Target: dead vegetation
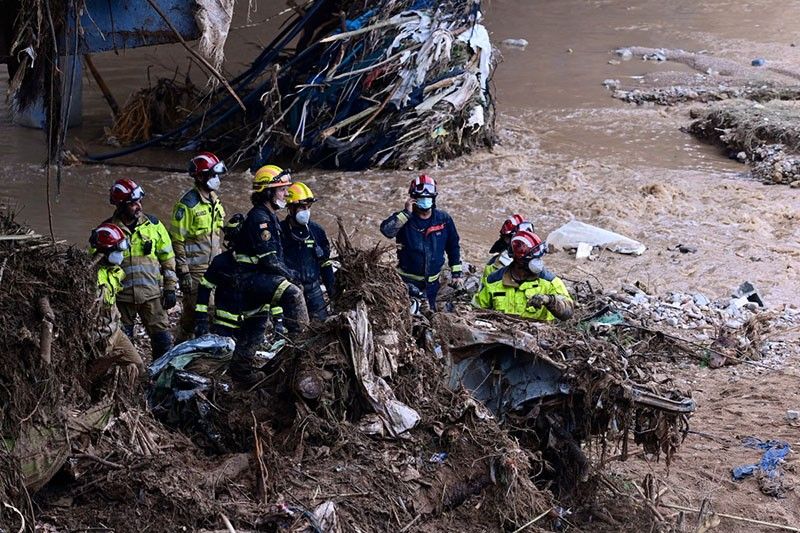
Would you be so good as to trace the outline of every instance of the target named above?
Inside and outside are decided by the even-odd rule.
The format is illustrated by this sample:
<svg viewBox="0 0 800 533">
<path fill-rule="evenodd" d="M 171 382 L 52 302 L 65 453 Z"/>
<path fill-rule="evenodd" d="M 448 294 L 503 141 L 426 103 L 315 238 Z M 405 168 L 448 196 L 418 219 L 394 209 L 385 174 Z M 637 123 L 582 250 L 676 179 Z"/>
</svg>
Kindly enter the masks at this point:
<svg viewBox="0 0 800 533">
<path fill-rule="evenodd" d="M 106 134 L 108 142 L 115 145 L 126 145 L 151 139 L 155 136 L 172 130 L 189 116 L 197 108 L 201 98 L 201 93 L 187 75 L 183 83 L 172 79 L 158 79 L 155 85 L 142 89 L 131 95 L 127 102 L 115 117 L 113 124 Z"/>
</svg>

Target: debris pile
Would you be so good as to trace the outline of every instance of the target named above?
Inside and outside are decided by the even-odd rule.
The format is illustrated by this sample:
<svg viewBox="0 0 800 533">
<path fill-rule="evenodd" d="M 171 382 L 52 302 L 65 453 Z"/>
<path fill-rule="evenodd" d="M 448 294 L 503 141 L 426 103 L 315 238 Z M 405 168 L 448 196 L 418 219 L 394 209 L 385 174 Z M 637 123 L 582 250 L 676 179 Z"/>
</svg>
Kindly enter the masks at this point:
<svg viewBox="0 0 800 533">
<path fill-rule="evenodd" d="M 587 324 L 593 329 L 633 328 L 642 334 L 667 340 L 663 354 L 668 361 L 681 352 L 696 357 L 712 368 L 760 359 L 767 354 L 778 355 L 792 349 L 792 345 L 777 337 L 778 333 L 795 330 L 800 324 L 800 308 L 789 306 L 778 309 L 767 309 L 752 284 L 745 281 L 730 297 L 711 300 L 705 294 L 673 292 L 658 296 L 648 294 L 638 286 L 625 285 L 620 292 L 612 292 L 594 302 L 595 314 L 586 319 Z"/>
<path fill-rule="evenodd" d="M 46 248 L 36 249 L 48 271 L 31 270 L 36 282 L 12 285 L 49 294 L 57 321 L 51 366 L 40 363 L 38 345 L 20 333 L 39 323 L 34 306 L 21 310 L 3 299 L 2 316 L 16 326 L 5 331 L 3 382 L 15 395 L 3 424 L 4 438 L 28 443 L 2 452 L 2 496 L 29 522 L 43 527 L 82 528 L 94 525 L 120 529 L 219 529 L 229 522 L 237 529 L 309 528 L 318 530 L 408 528 L 517 529 L 537 517 L 536 526 L 553 527 L 579 518 L 591 521 L 591 514 L 567 517 L 557 502 L 569 500 L 575 509 L 604 495 L 594 482 L 596 470 L 615 454 L 627 458 L 630 439 L 650 455 L 671 458 L 685 433 L 691 401 L 671 391 L 668 383 L 653 384 L 647 367 L 629 362 L 621 348 L 588 330 L 533 324 L 466 307 L 452 314 L 409 315 L 405 285 L 379 249 L 354 249 L 342 232 L 338 242 L 340 271 L 334 317 L 313 327 L 305 337 L 264 347 L 268 378 L 254 391 L 233 389 L 224 364 L 232 347 L 229 340 L 210 336 L 179 346 L 152 364 L 151 411 L 97 390 L 81 379 L 90 358 L 91 304 L 75 294 L 94 295 L 87 256 L 76 250 L 55 248 L 62 255 L 47 256 Z M 455 379 L 454 369 L 481 369 L 492 361 L 517 368 L 498 380 L 512 382 L 542 362 L 552 380 L 533 383 L 533 389 L 498 409 L 465 379 Z M 20 243 L 2 243 L 10 252 L 3 277 L 22 273 L 18 258 Z M 29 459 L 31 450 L 50 450 L 46 469 Z M 643 524 L 656 518 L 639 506 L 635 512 Z M 19 524 L 19 515 L 5 508 L 4 523 Z M 35 482 L 26 477 L 25 464 L 40 474 Z M 539 386 L 549 391 L 545 397 L 529 392 Z"/>
<path fill-rule="evenodd" d="M 695 110 L 692 116 L 696 119 L 689 127 L 689 132 L 701 138 L 723 146 L 733 158 L 752 164 L 754 177 L 766 183 L 791 184 L 800 187 L 800 129 L 797 125 L 800 114 L 800 107 L 797 102 L 772 101 L 761 104 L 747 101 L 734 101 L 715 105 L 703 110 Z"/>
<path fill-rule="evenodd" d="M 92 156 L 96 160 L 105 160 L 156 144 L 184 145 L 213 143 L 234 162 L 254 158 L 254 167 L 276 159 L 290 159 L 306 165 L 356 170 L 373 167 L 396 168 L 421 167 L 494 143 L 494 107 L 491 78 L 497 60 L 486 29 L 481 23 L 480 3 L 470 0 L 449 0 L 445 2 L 385 0 L 375 5 L 324 0 L 314 0 L 285 25 L 281 33 L 262 51 L 249 68 L 207 98 L 208 106 L 170 131 L 121 152 Z M 129 143 L 135 136 L 128 135 L 117 140 Z M 288 47 L 296 39 L 296 47 L 289 51 Z M 246 110 L 244 122 L 238 115 Z"/>
<path fill-rule="evenodd" d="M 793 73 L 777 68 L 760 69 L 744 63 L 707 54 L 674 49 L 632 47 L 615 50 L 615 54 L 619 59 L 611 60 L 613 65 L 636 58 L 646 61 L 682 63 L 694 69 L 697 73 L 655 71 L 635 78 L 637 84 L 621 84 L 619 80 L 604 80 L 603 85 L 613 92 L 613 97 L 636 105 L 651 104 L 670 106 L 688 102 L 699 102 L 703 103 L 739 99 L 746 99 L 761 102 L 772 100 L 797 100 L 800 96 L 800 90 L 796 85 Z"/>
<path fill-rule="evenodd" d="M 110 144 L 118 146 L 151 139 L 155 136 L 168 132 L 185 120 L 198 106 L 201 96 L 200 91 L 193 85 L 188 75 L 183 83 L 168 79 L 159 79 L 154 86 L 141 89 L 132 95 L 114 119 L 113 125 L 106 131 L 106 141 Z"/>
<path fill-rule="evenodd" d="M 308 56 L 302 61 L 291 61 L 281 69 L 275 84 L 261 97 L 266 110 L 257 136 L 242 146 L 260 146 L 262 159 L 288 153 L 296 160 L 319 166 L 353 169 L 374 167 L 403 168 L 422 166 L 468 152 L 475 144 L 493 144 L 493 113 L 489 84 L 495 61 L 487 30 L 481 23 L 479 4 L 471 1 L 419 2 L 391 0 L 365 10 L 356 3 L 346 6 L 343 26 L 332 31 L 317 28 L 321 43 L 298 54 Z"/>
<path fill-rule="evenodd" d="M 41 487 L 67 457 L 57 446 L 51 446 L 51 433 L 68 426 L 67 407 L 85 405 L 90 399 L 86 379 L 88 364 L 96 348 L 90 333 L 95 322 L 95 288 L 88 257 L 85 253 L 34 233 L 16 223 L 12 212 L 5 211 L 0 214 L 0 279 L 3 289 L 0 293 L 0 320 L 4 324 L 0 333 L 0 405 L 0 430 L 5 444 L 0 454 L 0 498 L 25 513 L 30 509 L 24 486 Z M 0 524 L 10 511 L 4 507 L 0 512 Z"/>
</svg>

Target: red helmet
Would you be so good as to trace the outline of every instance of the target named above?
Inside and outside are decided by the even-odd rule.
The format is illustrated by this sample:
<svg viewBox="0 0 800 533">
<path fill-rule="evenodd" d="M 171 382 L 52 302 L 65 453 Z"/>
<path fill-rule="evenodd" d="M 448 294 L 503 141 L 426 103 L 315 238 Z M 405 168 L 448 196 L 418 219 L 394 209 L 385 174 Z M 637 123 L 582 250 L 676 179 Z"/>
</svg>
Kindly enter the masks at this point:
<svg viewBox="0 0 800 533">
<path fill-rule="evenodd" d="M 225 164 L 214 154 L 210 152 L 202 152 L 189 161 L 188 172 L 192 177 L 211 177 L 214 175 L 224 174 L 227 170 Z"/>
<path fill-rule="evenodd" d="M 509 236 L 513 234 L 517 231 L 518 226 L 525 220 L 520 214 L 513 214 L 506 219 L 503 224 L 500 230 L 500 236 Z"/>
<path fill-rule="evenodd" d="M 92 247 L 101 252 L 108 252 L 118 250 L 123 251 L 128 248 L 128 242 L 124 233 L 117 225 L 109 223 L 103 223 L 92 231 L 89 241 Z"/>
<path fill-rule="evenodd" d="M 110 203 L 114 205 L 119 206 L 129 203 L 138 201 L 142 199 L 144 195 L 143 189 L 133 181 L 127 178 L 123 178 L 116 181 L 110 190 Z"/>
<path fill-rule="evenodd" d="M 426 197 L 435 198 L 437 195 L 436 183 L 433 179 L 427 175 L 423 174 L 411 181 L 409 188 L 409 196 L 413 198 L 419 198 Z"/>
<path fill-rule="evenodd" d="M 521 230 L 514 235 L 511 240 L 511 246 L 514 258 L 520 260 L 538 258 L 543 256 L 545 252 L 545 247 L 543 242 L 537 234 L 529 231 Z"/>
<path fill-rule="evenodd" d="M 500 230 L 500 235 L 504 237 L 509 237 L 521 230 L 525 230 L 533 233 L 534 229 L 533 224 L 525 220 L 523 216 L 519 214 L 513 214 L 505 220 Z"/>
</svg>

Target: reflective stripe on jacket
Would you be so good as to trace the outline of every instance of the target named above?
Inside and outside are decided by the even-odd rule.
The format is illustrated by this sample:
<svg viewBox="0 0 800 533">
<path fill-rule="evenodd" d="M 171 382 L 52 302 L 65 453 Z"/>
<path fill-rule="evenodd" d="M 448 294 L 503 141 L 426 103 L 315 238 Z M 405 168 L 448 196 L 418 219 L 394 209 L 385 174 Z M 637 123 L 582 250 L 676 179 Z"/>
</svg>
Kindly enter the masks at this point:
<svg viewBox="0 0 800 533">
<path fill-rule="evenodd" d="M 411 280 L 433 282 L 437 281 L 443 267 L 445 253 L 447 253 L 449 264 L 454 277 L 460 277 L 462 272 L 459 238 L 455 225 L 451 217 L 444 211 L 434 208 L 431 215 L 427 220 L 404 210 L 393 214 L 381 223 L 380 230 L 386 238 L 394 238 L 399 246 L 397 253 L 399 274 Z"/>
<path fill-rule="evenodd" d="M 481 278 L 481 282 L 480 286 L 483 287 L 486 283 L 489 276 L 493 273 L 511 264 L 513 260 L 509 255 L 507 251 L 503 251 L 502 253 L 493 255 L 489 260 L 485 266 Z"/>
<path fill-rule="evenodd" d="M 225 219 L 225 211 L 216 193 L 212 191 L 209 199 L 205 198 L 196 188 L 192 188 L 175 204 L 172 216 L 170 232 L 175 255 L 177 272 L 181 274 L 189 272 L 204 272 L 212 260 L 220 251 L 220 235 Z"/>
<path fill-rule="evenodd" d="M 324 284 L 330 296 L 334 292 L 334 275 L 333 268 L 330 258 L 330 244 L 325 231 L 320 225 L 310 220 L 306 228 L 291 224 L 290 215 L 280 223 L 281 226 L 282 245 L 285 263 L 288 268 L 297 272 L 302 284 Z"/>
<path fill-rule="evenodd" d="M 251 269 L 256 269 L 269 274 L 279 275 L 289 279 L 296 277 L 296 273 L 290 271 L 285 265 L 283 255 L 280 221 L 275 213 L 262 204 L 254 207 L 249 211 L 235 242 L 236 260 L 242 264 L 253 265 Z"/>
<path fill-rule="evenodd" d="M 121 228 L 128 238 L 131 246 L 124 253 L 122 268 L 126 275 L 123 281 L 123 290 L 116 296 L 119 302 L 140 304 L 161 296 L 163 283 L 163 290 L 175 290 L 177 285 L 177 277 L 175 273 L 175 258 L 170 237 L 164 225 L 154 216 L 141 214 L 132 232 L 116 215 L 107 221 L 115 224 Z"/>
<path fill-rule="evenodd" d="M 229 250 L 222 253 L 214 258 L 199 284 L 197 302 L 195 310 L 198 315 L 207 314 L 211 293 L 214 292 L 215 302 L 213 323 L 235 329 L 239 328 L 244 320 L 257 316 L 263 316 L 269 313 L 278 314 L 282 312 L 278 302 L 289 283 L 285 280 L 273 280 L 274 276 L 269 276 L 253 270 L 239 262 L 233 252 Z M 254 288 L 264 288 L 265 284 L 272 288 L 267 294 Z M 263 279 L 266 283 L 258 284 L 253 281 Z"/>
<path fill-rule="evenodd" d="M 98 299 L 102 302 L 99 315 L 98 332 L 101 338 L 108 338 L 119 328 L 121 316 L 116 306 L 116 297 L 123 288 L 123 281 L 125 274 L 122 268 L 116 265 L 103 265 L 98 268 L 97 275 L 97 285 Z"/>
<path fill-rule="evenodd" d="M 546 294 L 559 295 L 571 300 L 572 299 L 563 281 L 550 272 L 545 271 L 540 274 L 538 279 L 528 280 L 518 284 L 511 278 L 509 267 L 505 267 L 491 274 L 482 288 L 474 297 L 473 302 L 476 306 L 486 309 L 493 309 L 508 314 L 541 321 L 552 321 L 557 318 L 544 307 L 529 307 L 527 303 L 532 296 L 539 294 Z"/>
</svg>

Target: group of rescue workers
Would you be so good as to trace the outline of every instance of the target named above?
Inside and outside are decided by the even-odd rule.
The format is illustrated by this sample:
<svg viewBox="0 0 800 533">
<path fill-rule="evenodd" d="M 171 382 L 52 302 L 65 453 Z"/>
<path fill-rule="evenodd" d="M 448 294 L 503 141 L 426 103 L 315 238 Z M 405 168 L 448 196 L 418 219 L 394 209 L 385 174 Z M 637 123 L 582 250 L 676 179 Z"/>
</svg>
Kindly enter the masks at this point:
<svg viewBox="0 0 800 533">
<path fill-rule="evenodd" d="M 228 219 L 217 192 L 227 168 L 223 162 L 211 152 L 202 152 L 190 161 L 188 172 L 195 184 L 175 204 L 169 231 L 156 217 L 142 212 L 143 189 L 130 179 L 118 179 L 110 189 L 110 203 L 116 207 L 112 216 L 92 231 L 89 244 L 97 266 L 98 297 L 104 311 L 99 333 L 105 344 L 104 364 L 119 366 L 128 386 L 134 387 L 143 361 L 131 340 L 137 315 L 148 333 L 154 361 L 174 346 L 167 311 L 176 305 L 178 287 L 182 296 L 182 311 L 176 334 L 178 343 L 209 332 L 233 338 L 237 343 L 230 367 L 231 378 L 242 387 L 249 388 L 266 378 L 254 363 L 256 349 L 263 343 L 270 321 L 275 334 L 294 336 L 303 332 L 311 319 L 325 320 L 336 289 L 330 244 L 324 229 L 310 218 L 314 195 L 306 183 L 292 182 L 290 172 L 274 165 L 261 166 L 253 176 L 250 211 L 245 215 L 237 214 Z M 544 268 L 545 244 L 534 231 L 534 225 L 516 213 L 503 222 L 498 241 L 492 246 L 473 305 L 541 321 L 570 318 L 574 303 L 564 283 Z M 397 241 L 398 273 L 407 285 L 413 302 L 426 302 L 435 311 L 446 253 L 453 287 L 464 285 L 459 238 L 453 218 L 435 205 L 438 192 L 435 180 L 423 174 L 411 182 L 404 208 L 380 223 L 381 234 Z M 286 207 L 289 214 L 281 221 L 277 213 Z"/>
</svg>

